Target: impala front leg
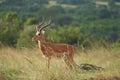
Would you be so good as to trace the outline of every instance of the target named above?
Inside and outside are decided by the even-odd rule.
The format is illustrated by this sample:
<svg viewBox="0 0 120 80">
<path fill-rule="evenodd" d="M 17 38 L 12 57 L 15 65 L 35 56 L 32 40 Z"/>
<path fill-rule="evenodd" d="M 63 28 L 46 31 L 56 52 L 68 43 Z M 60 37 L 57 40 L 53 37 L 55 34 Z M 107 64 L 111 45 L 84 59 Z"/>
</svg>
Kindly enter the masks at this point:
<svg viewBox="0 0 120 80">
<path fill-rule="evenodd" d="M 47 69 L 49 69 L 50 63 L 50 59 L 52 58 L 48 57 L 46 59 L 46 65 Z"/>
</svg>

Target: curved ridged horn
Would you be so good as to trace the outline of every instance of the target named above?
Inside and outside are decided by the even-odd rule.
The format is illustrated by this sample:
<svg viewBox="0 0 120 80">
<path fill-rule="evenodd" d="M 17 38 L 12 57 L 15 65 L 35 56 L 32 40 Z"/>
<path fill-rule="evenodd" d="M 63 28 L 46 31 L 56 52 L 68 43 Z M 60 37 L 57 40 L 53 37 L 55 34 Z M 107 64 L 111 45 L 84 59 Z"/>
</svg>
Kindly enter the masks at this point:
<svg viewBox="0 0 120 80">
<path fill-rule="evenodd" d="M 51 24 L 51 16 L 48 23 L 48 24 L 45 25 L 40 28 L 39 27 L 39 31 L 41 31 L 45 28 Z"/>
<path fill-rule="evenodd" d="M 44 18 L 43 16 L 42 21 L 37 27 L 36 25 L 36 31 L 40 31 L 39 30 L 44 23 Z"/>
</svg>

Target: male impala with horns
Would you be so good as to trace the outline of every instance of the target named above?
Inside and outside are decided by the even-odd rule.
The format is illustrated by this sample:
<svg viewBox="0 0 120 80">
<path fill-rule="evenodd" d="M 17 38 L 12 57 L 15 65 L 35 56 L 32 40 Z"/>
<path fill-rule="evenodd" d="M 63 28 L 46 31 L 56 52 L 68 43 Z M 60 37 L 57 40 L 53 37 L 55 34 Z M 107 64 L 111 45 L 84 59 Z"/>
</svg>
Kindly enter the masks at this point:
<svg viewBox="0 0 120 80">
<path fill-rule="evenodd" d="M 74 53 L 74 46 L 67 44 L 61 43 L 57 44 L 59 43 L 46 42 L 44 34 L 44 29 L 49 26 L 50 26 L 51 22 L 51 20 L 49 20 L 47 24 L 44 22 L 44 18 L 41 23 L 36 27 L 36 33 L 32 39 L 38 41 L 38 45 L 40 49 L 41 50 L 43 55 L 45 56 L 46 60 L 46 64 L 47 68 L 49 68 L 50 62 L 50 61 L 52 57 L 63 58 L 66 64 L 69 69 L 74 69 L 75 67 L 75 63 L 73 59 Z"/>
</svg>

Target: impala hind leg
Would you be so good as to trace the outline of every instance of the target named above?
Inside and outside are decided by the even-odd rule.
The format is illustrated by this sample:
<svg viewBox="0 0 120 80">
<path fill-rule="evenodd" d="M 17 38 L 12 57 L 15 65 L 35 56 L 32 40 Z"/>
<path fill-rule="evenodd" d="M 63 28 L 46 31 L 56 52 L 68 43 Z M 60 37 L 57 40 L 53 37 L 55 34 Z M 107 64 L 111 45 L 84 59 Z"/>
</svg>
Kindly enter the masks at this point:
<svg viewBox="0 0 120 80">
<path fill-rule="evenodd" d="M 70 69 L 75 70 L 76 68 L 76 64 L 73 59 L 74 58 L 69 57 L 69 55 L 65 54 L 64 53 L 63 59 L 66 64 L 68 69 Z"/>
<path fill-rule="evenodd" d="M 68 69 L 71 69 L 72 67 L 72 66 L 69 59 L 68 60 L 68 55 L 66 54 L 64 54 L 63 59 L 66 64 Z"/>
<path fill-rule="evenodd" d="M 69 53 L 68 56 L 69 61 L 72 67 L 72 69 L 76 70 L 77 66 L 77 65 L 74 60 L 73 58 L 74 56 L 74 47 L 73 46 L 69 46 L 68 53 Z"/>
</svg>

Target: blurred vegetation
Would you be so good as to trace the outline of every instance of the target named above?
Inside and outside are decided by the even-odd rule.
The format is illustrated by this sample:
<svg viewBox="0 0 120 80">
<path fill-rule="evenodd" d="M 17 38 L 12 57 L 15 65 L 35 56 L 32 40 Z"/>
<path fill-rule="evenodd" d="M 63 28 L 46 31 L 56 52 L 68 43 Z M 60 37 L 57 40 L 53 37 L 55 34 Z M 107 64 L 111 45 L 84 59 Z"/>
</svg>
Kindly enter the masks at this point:
<svg viewBox="0 0 120 80">
<path fill-rule="evenodd" d="M 41 21 L 42 17 L 47 17 L 47 19 L 50 15 L 52 18 L 52 24 L 50 28 L 46 31 L 46 40 L 49 41 L 58 43 L 62 42 L 63 43 L 67 43 L 72 44 L 77 46 L 90 47 L 94 47 L 94 45 L 102 46 L 106 47 L 111 46 L 120 47 L 120 5 L 115 5 L 120 1 L 118 0 L 101 0 L 103 1 L 107 1 L 109 5 L 96 3 L 96 1 L 102 1 L 100 0 L 49 0 L 51 1 L 45 0 L 18 0 L 1 0 L 0 3 L 0 44 L 2 44 L 15 47 L 30 47 L 35 46 L 32 41 L 31 39 L 35 33 L 35 26 Z"/>
</svg>

